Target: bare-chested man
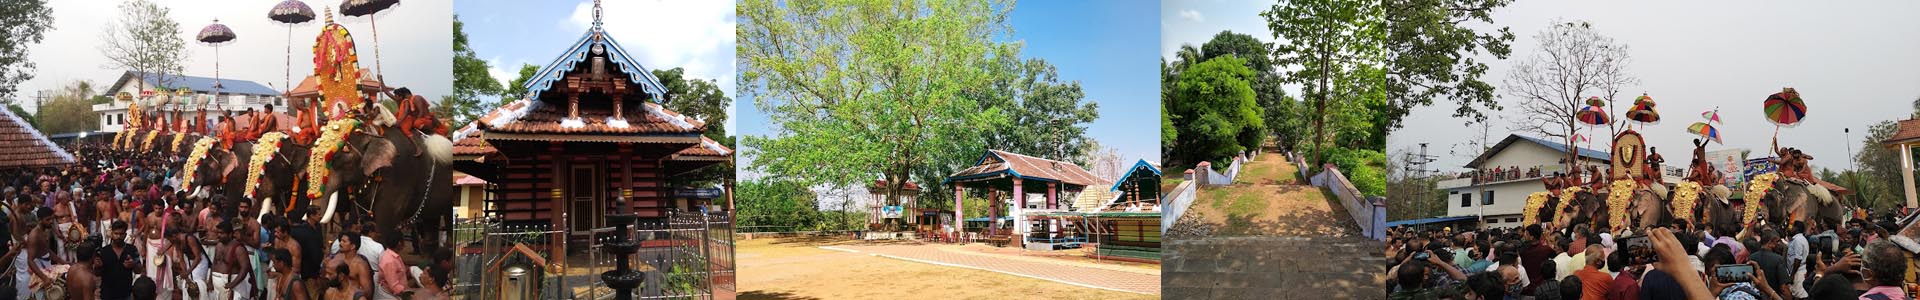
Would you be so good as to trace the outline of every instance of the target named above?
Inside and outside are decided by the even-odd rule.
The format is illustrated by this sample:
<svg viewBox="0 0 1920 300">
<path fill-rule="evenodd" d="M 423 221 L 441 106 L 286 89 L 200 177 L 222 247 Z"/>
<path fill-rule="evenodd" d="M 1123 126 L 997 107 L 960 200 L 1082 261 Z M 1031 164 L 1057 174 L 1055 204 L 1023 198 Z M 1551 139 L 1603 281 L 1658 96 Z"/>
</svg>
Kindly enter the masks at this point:
<svg viewBox="0 0 1920 300">
<path fill-rule="evenodd" d="M 230 220 L 225 220 L 219 223 L 222 230 L 214 234 L 220 242 L 212 259 L 212 282 L 216 288 L 215 299 L 250 299 L 250 288 L 246 283 L 252 271 L 250 264 L 247 260 L 249 252 L 244 244 L 234 237 L 240 233 L 241 226 Z"/>
<path fill-rule="evenodd" d="M 361 235 L 349 232 L 341 233 L 338 242 L 340 251 L 336 253 L 349 271 L 345 276 L 344 284 L 353 285 L 354 289 L 361 291 L 357 297 L 359 299 L 371 299 L 371 291 L 374 291 L 374 284 L 372 266 L 368 259 L 358 254 L 358 250 L 362 243 Z"/>
<path fill-rule="evenodd" d="M 111 193 L 99 192 L 93 195 L 94 200 L 93 203 L 95 216 L 93 224 L 89 224 L 95 228 L 95 233 L 104 236 L 108 235 L 106 230 L 110 230 L 111 221 L 115 219 L 119 215 L 117 208 L 114 204 L 111 197 Z"/>
<path fill-rule="evenodd" d="M 80 300 L 91 300 L 96 299 L 96 290 L 100 287 L 98 278 L 94 270 L 103 263 L 96 254 L 100 239 L 96 237 L 85 242 L 74 253 L 75 262 L 66 275 L 67 286 L 70 291 L 67 295 L 69 299 Z"/>
</svg>

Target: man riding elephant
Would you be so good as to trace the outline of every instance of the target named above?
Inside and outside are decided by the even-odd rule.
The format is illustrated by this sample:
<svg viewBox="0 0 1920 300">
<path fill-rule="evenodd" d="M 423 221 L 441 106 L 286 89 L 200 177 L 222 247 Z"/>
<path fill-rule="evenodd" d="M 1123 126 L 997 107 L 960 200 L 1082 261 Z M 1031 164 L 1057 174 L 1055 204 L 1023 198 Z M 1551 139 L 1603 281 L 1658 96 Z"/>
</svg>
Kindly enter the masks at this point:
<svg viewBox="0 0 1920 300">
<path fill-rule="evenodd" d="M 395 90 L 390 96 L 398 103 L 398 118 L 396 126 L 409 137 L 408 142 L 414 144 L 416 150 L 411 155 L 418 158 L 421 154 L 414 132 L 418 131 L 423 135 L 434 135 L 447 136 L 447 129 L 433 114 L 430 110 L 430 104 L 424 97 L 412 94 L 409 89 L 404 87 Z"/>
</svg>

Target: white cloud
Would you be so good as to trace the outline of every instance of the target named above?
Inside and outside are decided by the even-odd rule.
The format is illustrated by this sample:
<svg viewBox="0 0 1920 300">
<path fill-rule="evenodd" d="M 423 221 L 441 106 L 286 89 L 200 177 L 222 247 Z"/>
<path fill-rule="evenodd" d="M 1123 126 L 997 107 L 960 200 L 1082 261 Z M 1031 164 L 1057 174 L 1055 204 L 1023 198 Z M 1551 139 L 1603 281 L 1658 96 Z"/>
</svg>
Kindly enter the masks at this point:
<svg viewBox="0 0 1920 300">
<path fill-rule="evenodd" d="M 688 77 L 716 80 L 720 88 L 731 96 L 735 88 L 735 23 L 735 3 L 731 1 L 670 1 L 651 0 L 647 1 L 603 1 L 603 28 L 645 67 L 656 69 L 684 68 Z M 583 2 L 577 6 L 565 24 L 569 32 L 583 32 L 592 25 L 592 2 Z M 728 128 L 737 128 L 736 124 L 727 124 Z"/>
<path fill-rule="evenodd" d="M 1200 22 L 1205 20 L 1204 16 L 1198 11 L 1189 9 L 1179 11 L 1179 16 L 1184 19 L 1196 22 Z"/>
<path fill-rule="evenodd" d="M 489 66 L 488 73 L 491 77 L 504 87 L 517 77 L 519 63 L 511 64 L 505 64 L 501 57 L 496 56 L 486 60 Z"/>
</svg>

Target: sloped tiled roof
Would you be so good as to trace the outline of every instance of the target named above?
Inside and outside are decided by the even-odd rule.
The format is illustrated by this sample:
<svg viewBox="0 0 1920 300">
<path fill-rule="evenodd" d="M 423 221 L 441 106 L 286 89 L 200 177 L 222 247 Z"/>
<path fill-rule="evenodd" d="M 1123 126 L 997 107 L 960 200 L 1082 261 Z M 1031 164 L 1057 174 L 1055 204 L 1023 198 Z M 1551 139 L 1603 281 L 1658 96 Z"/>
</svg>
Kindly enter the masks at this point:
<svg viewBox="0 0 1920 300">
<path fill-rule="evenodd" d="M 497 149 L 495 149 L 482 138 L 483 132 L 477 129 L 477 123 L 471 123 L 466 126 L 456 131 L 454 136 L 453 151 L 454 155 L 459 156 L 485 156 L 497 152 Z"/>
<path fill-rule="evenodd" d="M 1515 143 L 1523 141 L 1538 144 L 1552 150 L 1564 153 L 1568 145 L 1561 143 L 1540 138 L 1515 134 L 1511 134 L 1502 140 L 1467 164 L 1466 167 L 1471 168 L 1476 168 L 1494 155 Z M 1603 161 L 1611 160 L 1608 152 L 1583 147 L 1578 148 L 1579 155 L 1588 158 Z"/>
<path fill-rule="evenodd" d="M 723 158 L 732 154 L 733 150 L 711 139 L 702 136 L 700 145 L 695 147 L 690 147 L 676 153 L 676 156 L 718 157 Z"/>
<path fill-rule="evenodd" d="M 1893 147 L 1905 143 L 1920 141 L 1920 119 L 1910 119 L 1898 121 L 1894 135 L 1882 141 L 1882 145 L 1889 147 Z"/>
<path fill-rule="evenodd" d="M 1073 163 L 1040 158 L 998 150 L 989 150 L 976 165 L 950 175 L 947 181 L 990 176 L 994 174 L 1006 173 L 1026 179 L 1057 181 L 1070 185 L 1085 186 L 1106 183 L 1090 172 Z"/>
<path fill-rule="evenodd" d="M 565 134 L 570 133 L 601 134 L 645 134 L 658 133 L 681 134 L 696 134 L 705 131 L 705 123 L 664 108 L 656 103 L 643 103 L 638 111 L 624 111 L 626 125 L 621 126 L 604 118 L 581 118 L 581 126 L 575 127 L 563 126 L 562 121 L 568 116 L 564 108 L 556 105 L 543 105 L 536 101 L 520 100 L 503 106 L 478 119 L 489 126 L 488 132 Z M 592 108 L 582 107 L 580 115 L 612 116 L 611 108 Z"/>
<path fill-rule="evenodd" d="M 8 110 L 0 110 L 0 136 L 0 169 L 39 167 L 53 166 L 71 164 L 76 161 L 73 156 L 47 139 L 46 137 Z"/>
</svg>

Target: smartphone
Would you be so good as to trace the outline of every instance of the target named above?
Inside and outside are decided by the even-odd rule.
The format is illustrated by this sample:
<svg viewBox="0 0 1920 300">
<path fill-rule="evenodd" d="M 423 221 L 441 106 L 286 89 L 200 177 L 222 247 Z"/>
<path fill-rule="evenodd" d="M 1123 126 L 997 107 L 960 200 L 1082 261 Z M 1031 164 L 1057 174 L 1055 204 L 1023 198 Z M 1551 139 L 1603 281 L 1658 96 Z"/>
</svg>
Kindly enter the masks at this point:
<svg viewBox="0 0 1920 300">
<path fill-rule="evenodd" d="M 1620 243 L 1627 252 L 1630 264 L 1635 265 L 1646 264 L 1658 262 L 1658 256 L 1653 250 L 1649 237 L 1645 235 L 1639 235 L 1625 238 Z"/>
<path fill-rule="evenodd" d="M 1428 252 L 1419 252 L 1414 255 L 1414 260 L 1419 261 L 1425 261 L 1429 259 L 1429 255 Z"/>
<path fill-rule="evenodd" d="M 1722 283 L 1727 283 L 1750 282 L 1753 280 L 1754 268 L 1752 265 L 1740 264 L 1727 264 L 1717 266 L 1714 271 L 1717 279 Z"/>
</svg>

